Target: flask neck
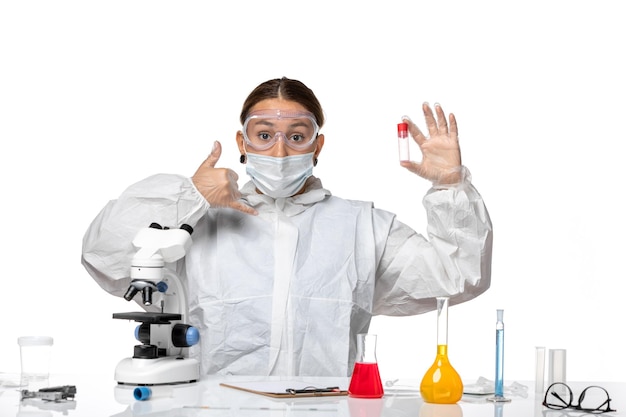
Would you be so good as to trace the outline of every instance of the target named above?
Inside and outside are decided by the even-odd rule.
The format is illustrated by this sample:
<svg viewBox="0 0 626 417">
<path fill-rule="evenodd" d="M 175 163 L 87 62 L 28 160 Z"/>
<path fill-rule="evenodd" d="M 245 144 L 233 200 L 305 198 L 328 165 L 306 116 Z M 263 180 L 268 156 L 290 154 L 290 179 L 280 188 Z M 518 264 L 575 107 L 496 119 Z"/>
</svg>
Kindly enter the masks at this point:
<svg viewBox="0 0 626 417">
<path fill-rule="evenodd" d="M 437 297 L 437 345 L 447 345 L 448 327 L 448 307 L 449 299 L 446 297 Z"/>
<path fill-rule="evenodd" d="M 376 345 L 377 339 L 376 335 L 370 334 L 357 334 L 357 353 L 356 362 L 365 363 L 377 363 L 376 352 Z"/>
</svg>

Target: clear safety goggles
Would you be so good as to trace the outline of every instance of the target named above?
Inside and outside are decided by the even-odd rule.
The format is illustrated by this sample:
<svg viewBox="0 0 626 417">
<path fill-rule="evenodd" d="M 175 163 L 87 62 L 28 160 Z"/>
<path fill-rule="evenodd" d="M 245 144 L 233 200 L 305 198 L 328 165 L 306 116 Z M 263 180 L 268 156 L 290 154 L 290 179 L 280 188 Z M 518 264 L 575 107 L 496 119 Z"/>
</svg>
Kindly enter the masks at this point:
<svg viewBox="0 0 626 417">
<path fill-rule="evenodd" d="M 243 135 L 247 145 L 256 150 L 260 151 L 269 149 L 273 146 L 280 140 L 285 144 L 292 149 L 300 151 L 309 149 L 317 137 L 319 128 L 312 114 L 308 112 L 285 111 L 279 110 L 261 110 L 250 113 L 244 122 L 243 129 Z"/>
</svg>

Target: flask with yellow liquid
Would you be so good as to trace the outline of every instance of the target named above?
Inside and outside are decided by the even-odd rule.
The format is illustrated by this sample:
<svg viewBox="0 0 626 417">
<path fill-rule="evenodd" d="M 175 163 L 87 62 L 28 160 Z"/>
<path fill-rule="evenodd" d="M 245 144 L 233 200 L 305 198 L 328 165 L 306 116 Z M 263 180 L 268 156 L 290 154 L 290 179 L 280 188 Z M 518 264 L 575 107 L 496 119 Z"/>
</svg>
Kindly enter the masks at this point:
<svg viewBox="0 0 626 417">
<path fill-rule="evenodd" d="M 448 324 L 447 322 L 449 297 L 437 297 L 437 352 L 435 360 L 433 364 L 425 374 L 421 382 L 420 389 L 421 395 L 424 401 L 428 403 L 441 404 L 452 404 L 456 403 L 461 399 L 463 392 L 463 384 L 460 376 L 450 363 L 448 357 L 447 330 Z"/>
</svg>

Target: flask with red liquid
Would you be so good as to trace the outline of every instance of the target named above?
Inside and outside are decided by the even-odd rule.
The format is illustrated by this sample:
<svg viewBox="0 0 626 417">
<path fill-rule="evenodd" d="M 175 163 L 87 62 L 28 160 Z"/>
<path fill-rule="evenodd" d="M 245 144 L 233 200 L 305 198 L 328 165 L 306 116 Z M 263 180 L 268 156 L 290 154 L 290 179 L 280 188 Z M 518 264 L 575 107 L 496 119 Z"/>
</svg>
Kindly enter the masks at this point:
<svg viewBox="0 0 626 417">
<path fill-rule="evenodd" d="M 349 396 L 359 398 L 380 398 L 384 395 L 384 391 L 381 380 L 376 355 L 376 350 L 377 336 L 373 334 L 357 334 L 357 355 L 348 391 Z"/>
</svg>

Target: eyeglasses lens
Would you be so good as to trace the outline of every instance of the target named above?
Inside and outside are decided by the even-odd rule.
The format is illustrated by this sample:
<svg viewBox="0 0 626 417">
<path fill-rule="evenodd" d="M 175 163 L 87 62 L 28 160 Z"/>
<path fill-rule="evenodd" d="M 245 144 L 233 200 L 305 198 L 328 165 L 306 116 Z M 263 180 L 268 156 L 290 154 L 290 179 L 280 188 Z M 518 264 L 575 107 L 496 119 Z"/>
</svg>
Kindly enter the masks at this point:
<svg viewBox="0 0 626 417">
<path fill-rule="evenodd" d="M 610 411 L 610 400 L 607 391 L 600 387 L 596 386 L 591 386 L 584 389 L 579 398 L 579 409 L 591 412 L 605 412 Z"/>
<path fill-rule="evenodd" d="M 564 409 L 570 407 L 572 404 L 572 394 L 571 390 L 567 385 L 560 383 L 555 383 L 550 386 L 546 392 L 544 400 L 544 405 L 549 408 L 554 409 Z"/>
<path fill-rule="evenodd" d="M 548 408 L 554 410 L 573 409 L 589 413 L 598 414 L 611 411 L 615 411 L 610 408 L 610 400 L 608 392 L 604 388 L 597 386 L 590 386 L 584 389 L 578 398 L 578 402 L 576 403 L 572 393 L 571 389 L 568 385 L 561 383 L 554 383 L 547 390 L 544 398 L 543 405 Z"/>
</svg>

